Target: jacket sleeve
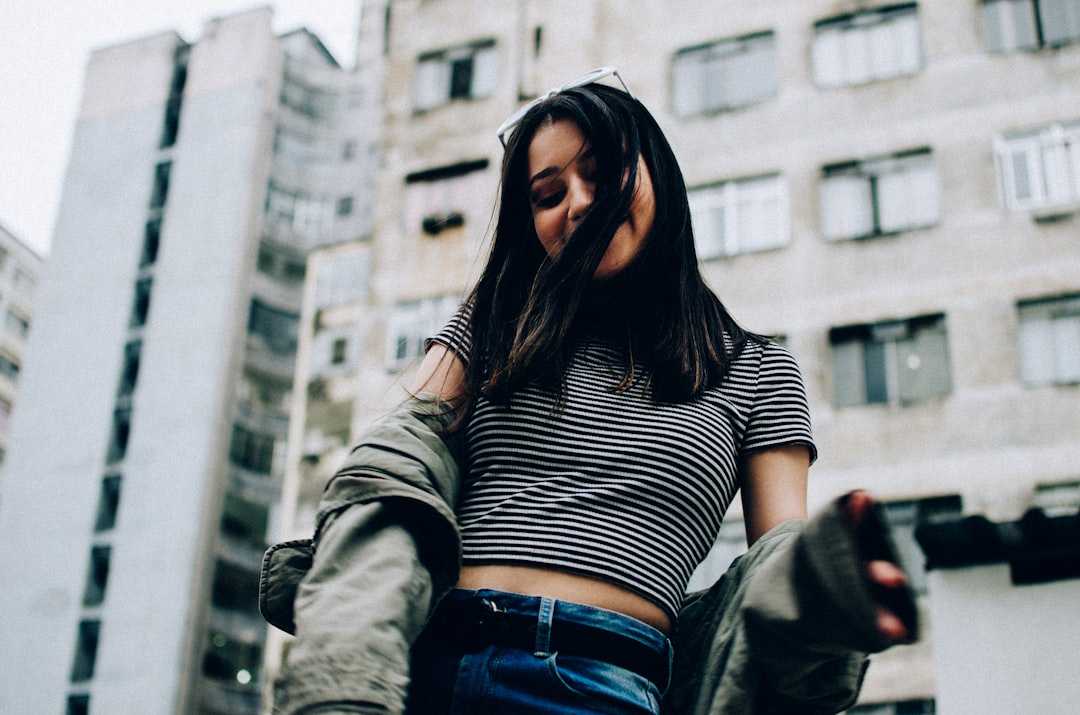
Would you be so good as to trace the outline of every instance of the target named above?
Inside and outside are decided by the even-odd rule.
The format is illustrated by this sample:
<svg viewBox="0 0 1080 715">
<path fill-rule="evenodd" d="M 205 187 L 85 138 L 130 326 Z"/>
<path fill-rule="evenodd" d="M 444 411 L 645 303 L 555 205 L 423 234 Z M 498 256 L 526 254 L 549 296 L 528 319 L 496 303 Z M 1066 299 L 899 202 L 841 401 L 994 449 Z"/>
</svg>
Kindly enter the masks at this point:
<svg viewBox="0 0 1080 715">
<path fill-rule="evenodd" d="M 875 603 L 878 598 L 864 573 L 868 558 L 897 560 L 880 513 L 875 511 L 856 537 L 845 524 L 841 498 L 806 522 L 786 522 L 765 535 L 711 590 L 691 601 L 681 614 L 676 638 L 685 637 L 691 647 L 681 655 L 676 641 L 676 674 L 682 708 L 669 711 L 702 715 L 733 715 L 737 713 L 837 713 L 851 706 L 857 698 L 868 661 L 865 655 L 892 646 L 876 629 Z M 913 640 L 918 635 L 913 594 L 906 590 L 890 605 L 905 622 Z"/>
<path fill-rule="evenodd" d="M 438 600 L 455 584 L 460 566 L 460 538 L 452 515 L 459 473 L 452 444 L 444 440 L 441 429 L 453 416 L 434 401 L 412 400 L 371 427 L 325 490 L 316 521 L 315 548 L 311 568 L 300 582 L 294 604 L 296 634 L 275 685 L 274 712 L 289 715 L 324 713 L 399 713 L 403 710 L 409 669 L 409 650 Z"/>
</svg>

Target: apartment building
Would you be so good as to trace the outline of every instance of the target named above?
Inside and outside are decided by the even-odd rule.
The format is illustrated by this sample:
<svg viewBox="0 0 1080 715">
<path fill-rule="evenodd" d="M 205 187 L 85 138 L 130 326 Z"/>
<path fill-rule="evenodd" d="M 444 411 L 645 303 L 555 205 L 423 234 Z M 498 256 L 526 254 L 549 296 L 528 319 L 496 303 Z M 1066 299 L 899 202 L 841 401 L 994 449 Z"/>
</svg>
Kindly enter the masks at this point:
<svg viewBox="0 0 1080 715">
<path fill-rule="evenodd" d="M 256 713 L 260 704 L 260 663 L 267 630 L 255 603 L 258 569 L 281 488 L 302 292 L 308 253 L 320 246 L 362 240 L 371 233 L 373 148 L 363 73 L 344 69 L 314 35 L 303 29 L 277 36 L 269 7 L 207 21 L 192 42 L 169 31 L 94 51 L 89 59 L 49 266 L 38 295 L 40 308 L 26 353 L 22 399 L 14 421 L 0 516 L 0 538 L 11 547 L 0 568 L 0 653 L 0 713 Z"/>
<path fill-rule="evenodd" d="M 17 398 L 19 381 L 25 348 L 29 335 L 33 315 L 38 282 L 44 266 L 44 260 L 37 253 L 0 224 L 0 313 L 3 317 L 0 327 L 0 499 L 2 499 L 3 462 L 7 452 L 11 422 Z"/>
<path fill-rule="evenodd" d="M 856 712 L 881 715 L 935 712 L 936 691 L 933 649 L 935 629 L 920 551 L 911 533 L 919 520 L 978 513 L 1000 522 L 1050 502 L 1076 510 L 1080 445 L 1080 8 L 1071 0 L 946 0 L 931 2 L 641 0 L 631 3 L 608 0 L 396 0 L 364 4 L 383 24 L 368 52 L 384 57 L 382 159 L 371 243 L 322 252 L 308 281 L 330 280 L 331 287 L 311 286 L 300 329 L 299 401 L 287 463 L 286 535 L 308 535 L 317 494 L 359 429 L 405 393 L 400 386 L 422 353 L 423 340 L 450 314 L 483 260 L 502 151 L 494 129 L 522 103 L 599 65 L 615 65 L 632 93 L 653 110 L 683 164 L 704 273 L 740 323 L 783 340 L 801 362 L 821 456 L 810 472 L 811 508 L 853 488 L 867 488 L 886 504 L 918 590 L 926 635 L 920 643 L 875 656 Z M 737 506 L 720 534 L 715 559 L 701 570 L 694 584 L 707 584 L 742 544 Z M 333 289 L 348 264 L 364 265 L 365 293 L 344 295 Z"/>
</svg>

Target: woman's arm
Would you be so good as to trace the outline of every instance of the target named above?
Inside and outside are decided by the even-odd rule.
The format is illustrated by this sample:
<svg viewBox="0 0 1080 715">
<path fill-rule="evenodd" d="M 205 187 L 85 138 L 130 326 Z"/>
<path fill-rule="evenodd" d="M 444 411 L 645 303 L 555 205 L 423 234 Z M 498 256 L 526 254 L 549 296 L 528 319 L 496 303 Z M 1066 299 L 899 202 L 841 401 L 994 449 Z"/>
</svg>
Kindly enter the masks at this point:
<svg viewBox="0 0 1080 715">
<path fill-rule="evenodd" d="M 792 445 L 752 453 L 744 461 L 742 468 L 741 491 L 748 546 L 752 546 L 761 536 L 783 521 L 807 518 L 807 486 L 810 457 L 809 449 L 804 445 Z"/>
<path fill-rule="evenodd" d="M 432 393 L 455 405 L 460 398 L 464 396 L 467 376 L 465 367 L 461 359 L 444 345 L 436 343 L 431 346 L 421 364 L 410 388 L 410 392 L 414 395 L 423 392 Z"/>
</svg>

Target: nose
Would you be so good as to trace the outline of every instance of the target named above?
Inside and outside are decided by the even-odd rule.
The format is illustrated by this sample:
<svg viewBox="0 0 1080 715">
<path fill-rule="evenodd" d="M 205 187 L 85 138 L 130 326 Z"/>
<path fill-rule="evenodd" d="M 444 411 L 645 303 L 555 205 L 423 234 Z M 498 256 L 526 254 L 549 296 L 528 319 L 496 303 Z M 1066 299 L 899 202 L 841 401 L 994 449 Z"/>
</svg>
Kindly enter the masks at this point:
<svg viewBox="0 0 1080 715">
<path fill-rule="evenodd" d="M 592 182 L 586 180 L 581 177 L 572 177 L 567 188 L 568 198 L 568 216 L 571 221 L 576 222 L 581 220 L 587 212 L 593 201 L 594 188 Z"/>
</svg>

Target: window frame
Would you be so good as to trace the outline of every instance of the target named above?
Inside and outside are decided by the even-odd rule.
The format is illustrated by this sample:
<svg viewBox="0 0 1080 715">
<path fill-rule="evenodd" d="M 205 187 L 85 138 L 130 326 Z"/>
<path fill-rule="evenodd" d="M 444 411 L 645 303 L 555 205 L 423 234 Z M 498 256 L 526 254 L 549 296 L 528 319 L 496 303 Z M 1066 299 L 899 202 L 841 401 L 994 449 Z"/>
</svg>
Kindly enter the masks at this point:
<svg viewBox="0 0 1080 715">
<path fill-rule="evenodd" d="M 917 3 L 904 3 L 896 5 L 875 8 L 815 21 L 811 57 L 811 69 L 815 84 L 822 89 L 832 89 L 848 86 L 859 86 L 898 77 L 914 75 L 925 67 L 922 33 Z M 864 73 L 856 75 L 855 67 L 866 68 Z M 885 57 L 885 50 L 892 50 L 893 58 Z M 889 40 L 891 44 L 883 45 L 881 40 Z M 855 58 L 855 52 L 864 56 Z"/>
<path fill-rule="evenodd" d="M 1006 54 L 1025 51 L 1036 51 L 1060 47 L 1080 42 L 1080 4 L 1073 0 L 982 0 L 983 29 L 987 50 L 995 54 Z M 1070 28 L 1057 36 L 1050 36 L 1050 28 L 1058 28 L 1061 24 L 1047 19 L 1053 14 L 1055 20 L 1065 19 Z M 1048 12 L 1051 6 L 1057 13 Z"/>
<path fill-rule="evenodd" d="M 832 355 L 833 405 L 838 409 L 876 405 L 903 407 L 948 397 L 953 391 L 952 370 L 946 316 L 938 313 L 897 320 L 830 328 L 829 339 Z M 928 361 L 929 370 L 938 368 L 938 375 L 920 371 Z"/>
<path fill-rule="evenodd" d="M 672 60 L 671 102 L 674 115 L 684 118 L 716 114 L 758 104 L 776 96 L 779 90 L 778 63 L 774 31 L 769 30 L 676 50 Z M 743 73 L 762 61 L 770 64 L 770 83 L 747 82 Z"/>
<path fill-rule="evenodd" d="M 828 241 L 862 240 L 920 230 L 937 225 L 941 218 L 941 202 L 940 179 L 933 150 L 927 147 L 825 166 L 822 170 L 819 203 L 822 236 Z M 849 229 L 845 228 L 854 217 L 858 226 Z M 858 208 L 858 212 L 849 211 L 847 207 Z"/>
<path fill-rule="evenodd" d="M 1017 305 L 1017 334 L 1020 382 L 1028 388 L 1075 385 L 1080 384 L 1080 336 L 1080 293 L 1075 293 L 1020 301 Z"/>
<path fill-rule="evenodd" d="M 413 85 L 412 107 L 415 114 L 427 112 L 458 100 L 479 100 L 491 96 L 494 92 L 498 70 L 498 52 L 495 38 L 488 38 L 447 48 L 421 53 L 417 59 Z M 463 79 L 463 71 L 468 67 L 467 83 Z"/>
<path fill-rule="evenodd" d="M 725 181 L 692 188 L 688 193 L 697 254 L 700 261 L 717 260 L 747 254 L 781 249 L 790 245 L 790 201 L 787 183 L 780 174 L 776 173 Z M 765 224 L 768 219 L 767 205 L 770 201 L 775 203 L 775 215 L 771 223 L 771 237 L 766 236 Z"/>
<path fill-rule="evenodd" d="M 456 294 L 443 294 L 415 300 L 402 301 L 397 303 L 388 319 L 384 357 L 384 363 L 388 372 L 398 372 L 410 366 L 423 355 L 426 340 L 443 328 L 460 305 L 460 296 Z"/>
<path fill-rule="evenodd" d="M 1004 206 L 1013 211 L 1035 211 L 1057 207 L 1080 205 L 1080 120 L 1066 122 L 1057 122 L 996 136 L 994 140 L 994 152 L 999 188 Z M 1024 180 L 1020 179 L 1020 164 L 1024 170 Z M 1026 189 L 1021 197 L 1021 185 Z"/>
</svg>

